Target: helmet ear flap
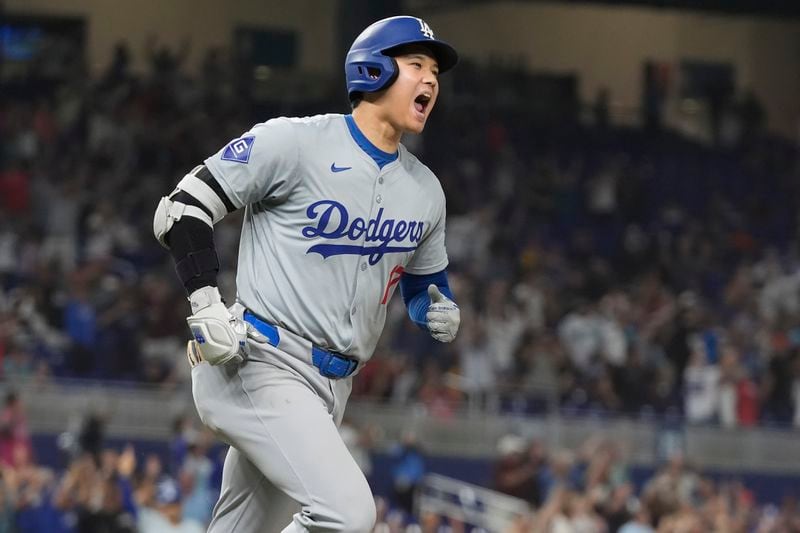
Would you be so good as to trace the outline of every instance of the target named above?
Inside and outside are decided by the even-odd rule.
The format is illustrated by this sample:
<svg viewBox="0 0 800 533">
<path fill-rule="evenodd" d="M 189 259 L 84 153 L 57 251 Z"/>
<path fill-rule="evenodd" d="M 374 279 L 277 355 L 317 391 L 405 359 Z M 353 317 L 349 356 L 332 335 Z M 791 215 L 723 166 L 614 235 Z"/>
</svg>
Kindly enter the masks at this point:
<svg viewBox="0 0 800 533">
<path fill-rule="evenodd" d="M 354 93 L 369 93 L 378 91 L 390 85 L 396 79 L 398 68 L 393 58 L 380 54 L 357 51 L 349 53 L 345 71 L 347 80 L 348 93 L 352 101 Z"/>
<path fill-rule="evenodd" d="M 395 82 L 398 77 L 399 73 L 399 66 L 393 57 L 388 58 L 391 62 L 391 67 L 385 70 L 384 74 L 388 74 L 388 76 L 382 76 L 386 78 L 381 84 L 374 87 L 370 92 L 378 92 L 387 89 Z"/>
<path fill-rule="evenodd" d="M 390 59 L 392 65 L 390 75 L 386 81 L 376 90 L 378 91 L 383 90 L 388 88 L 395 82 L 398 77 L 399 73 L 399 67 L 395 59 L 392 56 Z"/>
</svg>

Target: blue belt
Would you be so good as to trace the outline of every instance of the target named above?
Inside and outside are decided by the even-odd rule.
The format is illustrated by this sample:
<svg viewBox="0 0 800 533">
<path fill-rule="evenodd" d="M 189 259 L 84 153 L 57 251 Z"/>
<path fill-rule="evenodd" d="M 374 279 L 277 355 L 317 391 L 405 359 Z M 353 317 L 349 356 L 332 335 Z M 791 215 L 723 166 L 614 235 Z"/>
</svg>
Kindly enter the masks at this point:
<svg viewBox="0 0 800 533">
<path fill-rule="evenodd" d="M 339 379 L 349 376 L 355 371 L 358 365 L 358 361 L 338 353 L 326 350 L 317 346 L 312 343 L 311 347 L 313 364 L 318 368 L 320 374 L 328 378 Z M 278 347 L 280 340 L 280 334 L 278 328 L 272 324 L 264 320 L 247 310 L 244 312 L 243 319 L 252 325 L 262 334 L 266 337 L 269 344 Z"/>
</svg>

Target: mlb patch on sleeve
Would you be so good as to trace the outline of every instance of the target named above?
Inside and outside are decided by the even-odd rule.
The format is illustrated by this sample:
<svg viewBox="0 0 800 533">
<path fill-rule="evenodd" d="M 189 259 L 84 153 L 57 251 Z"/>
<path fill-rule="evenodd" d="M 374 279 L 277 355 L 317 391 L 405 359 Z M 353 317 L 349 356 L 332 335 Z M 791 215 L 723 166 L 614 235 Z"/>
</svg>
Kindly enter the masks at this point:
<svg viewBox="0 0 800 533">
<path fill-rule="evenodd" d="M 232 161 L 247 164 L 249 159 L 255 139 L 255 135 L 248 135 L 232 141 L 224 148 L 221 157 L 222 160 Z"/>
</svg>

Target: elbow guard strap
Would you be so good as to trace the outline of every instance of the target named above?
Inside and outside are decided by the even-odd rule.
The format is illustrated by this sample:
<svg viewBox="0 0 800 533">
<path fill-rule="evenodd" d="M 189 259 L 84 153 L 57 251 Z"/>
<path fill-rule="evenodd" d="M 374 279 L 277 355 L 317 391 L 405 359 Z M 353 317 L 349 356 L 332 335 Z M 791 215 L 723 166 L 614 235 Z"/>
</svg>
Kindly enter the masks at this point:
<svg viewBox="0 0 800 533">
<path fill-rule="evenodd" d="M 190 252 L 182 259 L 176 262 L 176 271 L 180 279 L 184 286 L 188 286 L 190 281 L 203 275 L 209 272 L 219 272 L 220 266 L 218 256 L 215 250 L 211 248 L 200 250 L 198 251 Z"/>
<path fill-rule="evenodd" d="M 234 210 L 233 206 L 221 188 L 219 184 L 204 165 L 200 165 L 187 174 L 178 184 L 175 190 L 168 196 L 161 199 L 156 210 L 153 221 L 153 231 L 159 242 L 168 249 L 167 235 L 174 224 L 183 217 L 192 217 L 202 221 L 211 228 L 229 212 Z"/>
<path fill-rule="evenodd" d="M 188 174 L 177 184 L 177 188 L 189 194 L 206 207 L 211 214 L 213 224 L 219 222 L 228 212 L 225 203 L 213 189 L 202 179 L 197 176 L 198 171 L 205 170 L 204 165 L 196 168 Z"/>
<path fill-rule="evenodd" d="M 211 217 L 199 207 L 185 204 L 181 202 L 172 201 L 169 197 L 162 197 L 155 212 L 153 222 L 153 231 L 160 244 L 165 248 L 169 249 L 166 237 L 173 225 L 184 216 L 196 218 L 209 226 L 209 228 L 213 228 L 213 222 Z"/>
</svg>

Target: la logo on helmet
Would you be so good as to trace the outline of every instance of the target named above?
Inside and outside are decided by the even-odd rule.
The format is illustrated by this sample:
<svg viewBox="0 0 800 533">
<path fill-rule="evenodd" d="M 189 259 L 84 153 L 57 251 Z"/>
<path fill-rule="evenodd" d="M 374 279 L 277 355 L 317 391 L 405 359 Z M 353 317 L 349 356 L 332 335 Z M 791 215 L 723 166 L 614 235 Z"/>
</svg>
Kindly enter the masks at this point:
<svg viewBox="0 0 800 533">
<path fill-rule="evenodd" d="M 426 22 L 421 19 L 418 19 L 418 20 L 420 24 L 420 32 L 427 37 L 427 38 L 432 39 L 434 38 L 434 34 L 432 30 Z"/>
</svg>

